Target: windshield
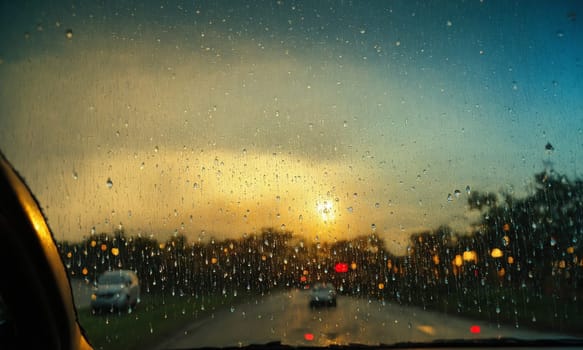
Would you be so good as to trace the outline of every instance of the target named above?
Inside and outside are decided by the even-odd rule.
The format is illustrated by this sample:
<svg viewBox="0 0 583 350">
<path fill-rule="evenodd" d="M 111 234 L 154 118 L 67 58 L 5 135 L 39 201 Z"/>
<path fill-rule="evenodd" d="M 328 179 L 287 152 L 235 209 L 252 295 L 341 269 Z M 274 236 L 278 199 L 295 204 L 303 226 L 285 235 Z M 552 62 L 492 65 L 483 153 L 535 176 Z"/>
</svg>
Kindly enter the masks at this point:
<svg viewBox="0 0 583 350">
<path fill-rule="evenodd" d="M 495 338 L 552 339 L 583 336 L 583 53 L 582 1 L 474 0 L 396 1 L 31 1 L 1 3 L 0 19 L 0 148 L 26 180 L 43 209 L 70 276 L 80 323 L 96 349 L 189 348 L 239 346 L 272 342 L 317 346 Z M 99 313 L 90 306 L 91 288 L 103 272 L 122 269 L 136 272 L 141 292 L 112 301 Z M 322 282 L 337 292 L 312 308 L 311 289 Z"/>
</svg>

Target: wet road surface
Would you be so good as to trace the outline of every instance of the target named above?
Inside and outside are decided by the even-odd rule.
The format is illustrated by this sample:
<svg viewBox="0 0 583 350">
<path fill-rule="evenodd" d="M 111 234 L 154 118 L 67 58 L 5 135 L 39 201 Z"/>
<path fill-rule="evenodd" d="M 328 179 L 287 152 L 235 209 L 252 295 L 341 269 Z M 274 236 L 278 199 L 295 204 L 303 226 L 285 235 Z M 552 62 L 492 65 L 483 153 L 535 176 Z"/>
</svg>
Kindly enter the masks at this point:
<svg viewBox="0 0 583 350">
<path fill-rule="evenodd" d="M 563 337 L 557 334 L 543 334 L 523 329 L 452 317 L 411 307 L 407 307 L 376 301 L 339 296 L 337 307 L 310 308 L 308 292 L 295 290 L 264 297 L 253 303 L 240 305 L 234 308 L 215 313 L 213 318 L 195 321 L 166 342 L 154 349 L 179 349 L 205 347 L 243 346 L 251 344 L 263 344 L 274 341 L 296 346 L 325 346 L 333 344 L 345 345 L 351 343 L 374 345 L 381 343 L 388 344 L 399 342 L 416 342 L 450 338 L 482 338 L 515 337 L 531 339 L 543 337 Z"/>
</svg>

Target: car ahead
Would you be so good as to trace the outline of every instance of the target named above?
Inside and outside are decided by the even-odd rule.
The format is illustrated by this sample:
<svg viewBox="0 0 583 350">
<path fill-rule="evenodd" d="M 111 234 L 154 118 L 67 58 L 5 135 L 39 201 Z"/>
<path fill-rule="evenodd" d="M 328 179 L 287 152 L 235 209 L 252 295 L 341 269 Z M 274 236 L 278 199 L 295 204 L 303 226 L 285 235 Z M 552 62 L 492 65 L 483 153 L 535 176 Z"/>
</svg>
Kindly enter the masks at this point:
<svg viewBox="0 0 583 350">
<path fill-rule="evenodd" d="M 98 277 L 95 288 L 91 296 L 91 307 L 94 312 L 105 310 L 128 310 L 134 308 L 139 303 L 140 297 L 140 289 L 138 276 L 134 271 L 128 270 L 116 270 L 114 271 L 107 271 L 103 273 Z"/>
<path fill-rule="evenodd" d="M 310 290 L 310 307 L 327 306 L 331 306 L 335 307 L 337 304 L 337 293 L 335 288 L 332 284 L 326 283 L 316 283 Z"/>
</svg>

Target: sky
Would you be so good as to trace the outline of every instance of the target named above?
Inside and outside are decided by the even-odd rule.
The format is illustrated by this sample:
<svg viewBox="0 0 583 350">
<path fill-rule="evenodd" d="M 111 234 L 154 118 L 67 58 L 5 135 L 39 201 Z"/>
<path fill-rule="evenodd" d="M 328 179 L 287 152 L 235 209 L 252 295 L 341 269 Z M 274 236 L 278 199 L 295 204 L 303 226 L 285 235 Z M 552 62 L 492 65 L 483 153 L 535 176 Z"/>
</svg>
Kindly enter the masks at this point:
<svg viewBox="0 0 583 350">
<path fill-rule="evenodd" d="M 583 50 L 582 5 L 576 1 L 463 1 L 315 2 L 271 1 L 251 2 L 123 1 L 99 4 L 55 0 L 51 2 L 2 3 L 0 57 L 0 148 L 25 179 L 38 199 L 57 240 L 80 240 L 95 232 L 111 232 L 116 229 L 161 239 L 172 234 L 185 234 L 190 240 L 236 237 L 274 227 L 316 240 L 335 241 L 373 232 L 385 240 L 392 252 L 403 254 L 410 234 L 448 224 L 463 234 L 480 215 L 467 209 L 467 191 L 510 192 L 518 196 L 528 194 L 534 175 L 550 164 L 555 170 L 573 178 L 583 175 Z"/>
</svg>

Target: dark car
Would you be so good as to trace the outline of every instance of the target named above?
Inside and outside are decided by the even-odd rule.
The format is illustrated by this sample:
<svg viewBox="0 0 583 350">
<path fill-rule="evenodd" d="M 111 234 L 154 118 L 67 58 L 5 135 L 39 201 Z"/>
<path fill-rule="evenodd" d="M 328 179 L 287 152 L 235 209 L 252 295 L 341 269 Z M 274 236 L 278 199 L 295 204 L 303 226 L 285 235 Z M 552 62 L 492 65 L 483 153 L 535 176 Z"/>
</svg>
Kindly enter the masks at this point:
<svg viewBox="0 0 583 350">
<path fill-rule="evenodd" d="M 326 306 L 330 306 L 335 307 L 337 304 L 337 293 L 336 289 L 332 284 L 326 283 L 315 283 L 310 290 L 310 301 L 309 303 L 311 307 Z"/>
</svg>

